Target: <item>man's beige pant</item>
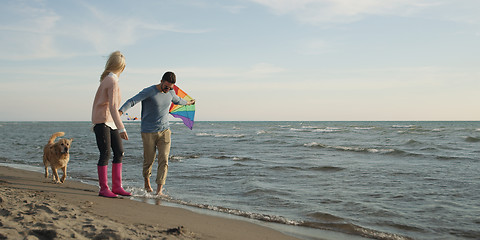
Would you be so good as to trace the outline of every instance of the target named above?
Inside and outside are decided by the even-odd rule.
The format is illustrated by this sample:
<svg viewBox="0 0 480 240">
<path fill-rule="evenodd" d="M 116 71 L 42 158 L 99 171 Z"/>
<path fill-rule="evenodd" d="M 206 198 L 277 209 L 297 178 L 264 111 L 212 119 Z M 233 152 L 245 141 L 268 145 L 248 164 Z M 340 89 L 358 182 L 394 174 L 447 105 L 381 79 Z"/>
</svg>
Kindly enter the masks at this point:
<svg viewBox="0 0 480 240">
<path fill-rule="evenodd" d="M 158 148 L 158 165 L 156 183 L 159 185 L 165 185 L 168 169 L 168 160 L 171 144 L 171 133 L 170 128 L 161 132 L 149 133 L 141 133 L 143 142 L 144 153 L 143 174 L 143 178 L 150 178 L 154 161 L 156 157 L 156 151 Z"/>
</svg>

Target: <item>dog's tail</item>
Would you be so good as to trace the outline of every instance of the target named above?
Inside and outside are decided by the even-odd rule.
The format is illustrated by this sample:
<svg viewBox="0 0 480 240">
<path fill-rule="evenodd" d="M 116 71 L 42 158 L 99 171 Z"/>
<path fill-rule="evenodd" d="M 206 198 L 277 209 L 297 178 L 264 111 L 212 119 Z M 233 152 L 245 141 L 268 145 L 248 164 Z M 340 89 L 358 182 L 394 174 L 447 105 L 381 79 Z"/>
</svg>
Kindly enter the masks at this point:
<svg viewBox="0 0 480 240">
<path fill-rule="evenodd" d="M 66 134 L 63 132 L 57 132 L 53 134 L 52 135 L 50 138 L 48 143 L 50 144 L 54 143 L 55 139 L 58 137 L 64 136 Z"/>
</svg>

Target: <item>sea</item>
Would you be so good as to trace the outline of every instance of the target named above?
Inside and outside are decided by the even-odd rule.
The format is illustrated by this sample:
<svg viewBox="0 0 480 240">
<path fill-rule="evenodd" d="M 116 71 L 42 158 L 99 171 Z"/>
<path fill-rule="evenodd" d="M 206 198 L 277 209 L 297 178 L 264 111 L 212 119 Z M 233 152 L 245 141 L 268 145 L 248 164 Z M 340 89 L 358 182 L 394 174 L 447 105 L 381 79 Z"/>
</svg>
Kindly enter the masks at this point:
<svg viewBox="0 0 480 240">
<path fill-rule="evenodd" d="M 182 207 L 203 213 L 241 219 L 271 227 L 302 239 L 392 239 L 480 239 L 480 121 L 419 122 L 321 121 L 237 121 L 197 121 L 192 131 L 180 122 L 171 122 L 172 142 L 167 181 L 165 188 L 166 197 L 157 197 L 144 191 L 142 174 L 143 152 L 139 121 L 125 121 L 130 140 L 124 142 L 125 153 L 123 175 L 123 187 L 133 193 L 132 200 L 161 205 Z M 96 167 L 99 155 L 90 122 L 0 122 L 0 165 L 23 168 L 43 173 L 43 147 L 54 132 L 62 131 L 66 133 L 65 138 L 73 138 L 67 180 L 77 180 L 98 186 Z M 156 174 L 156 162 L 152 179 L 153 184 Z"/>
</svg>

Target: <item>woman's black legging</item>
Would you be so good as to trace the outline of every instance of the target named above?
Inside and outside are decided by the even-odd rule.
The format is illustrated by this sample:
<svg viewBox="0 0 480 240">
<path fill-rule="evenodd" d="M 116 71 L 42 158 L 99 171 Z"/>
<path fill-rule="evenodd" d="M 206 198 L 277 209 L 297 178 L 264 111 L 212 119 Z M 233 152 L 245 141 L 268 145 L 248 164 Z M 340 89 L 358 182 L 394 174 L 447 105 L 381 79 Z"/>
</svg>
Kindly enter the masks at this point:
<svg viewBox="0 0 480 240">
<path fill-rule="evenodd" d="M 110 146 L 113 151 L 113 163 L 121 163 L 123 158 L 124 152 L 122 141 L 118 130 L 113 130 L 105 124 L 101 123 L 94 126 L 94 130 L 96 137 L 97 144 L 100 154 L 99 160 L 97 166 L 103 166 L 108 165 L 108 161 L 110 157 Z"/>
</svg>

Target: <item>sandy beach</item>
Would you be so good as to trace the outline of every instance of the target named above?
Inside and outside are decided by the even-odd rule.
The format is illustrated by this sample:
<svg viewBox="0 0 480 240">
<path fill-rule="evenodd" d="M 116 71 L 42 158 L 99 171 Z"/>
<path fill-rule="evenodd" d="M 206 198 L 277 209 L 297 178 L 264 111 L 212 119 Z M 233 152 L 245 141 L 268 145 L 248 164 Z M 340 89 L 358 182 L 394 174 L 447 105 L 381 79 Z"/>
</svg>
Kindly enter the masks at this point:
<svg viewBox="0 0 480 240">
<path fill-rule="evenodd" d="M 277 240 L 288 239 L 298 239 L 272 229 L 245 221 L 200 214 L 185 209 L 151 204 L 135 201 L 124 197 L 113 199 L 99 197 L 97 187 L 69 179 L 63 184 L 55 184 L 46 180 L 41 173 L 0 166 L 0 239 L 146 239 L 273 239 Z"/>
</svg>

